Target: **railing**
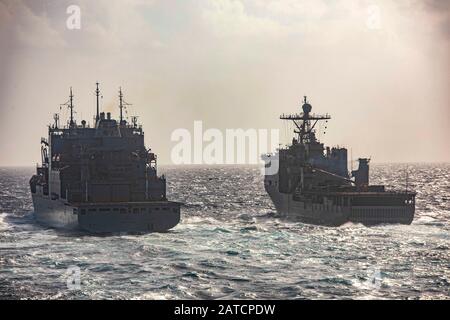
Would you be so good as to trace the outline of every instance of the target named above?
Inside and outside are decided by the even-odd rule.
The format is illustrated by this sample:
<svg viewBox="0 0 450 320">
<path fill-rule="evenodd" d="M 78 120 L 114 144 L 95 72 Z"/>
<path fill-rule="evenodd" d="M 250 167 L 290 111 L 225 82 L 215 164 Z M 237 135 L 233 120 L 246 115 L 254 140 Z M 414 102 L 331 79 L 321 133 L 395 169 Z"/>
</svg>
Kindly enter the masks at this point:
<svg viewBox="0 0 450 320">
<path fill-rule="evenodd" d="M 280 117 L 280 119 L 295 120 L 318 120 L 325 119 L 323 120 L 330 119 L 331 119 L 330 115 L 328 113 L 324 115 L 314 114 L 297 113 L 291 114 L 285 114 L 283 113 Z"/>
</svg>

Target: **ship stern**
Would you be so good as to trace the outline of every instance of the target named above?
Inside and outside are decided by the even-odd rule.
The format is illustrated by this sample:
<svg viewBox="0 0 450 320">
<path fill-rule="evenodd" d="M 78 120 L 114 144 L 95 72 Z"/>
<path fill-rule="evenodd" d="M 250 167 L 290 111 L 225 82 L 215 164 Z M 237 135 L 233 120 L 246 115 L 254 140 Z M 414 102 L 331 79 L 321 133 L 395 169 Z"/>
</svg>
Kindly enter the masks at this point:
<svg viewBox="0 0 450 320">
<path fill-rule="evenodd" d="M 180 220 L 180 203 L 171 201 L 157 201 L 153 202 L 137 202 L 121 203 L 99 204 L 85 204 L 78 206 L 77 210 L 79 226 L 82 230 L 92 233 L 138 233 L 165 232 L 176 226 Z"/>
</svg>

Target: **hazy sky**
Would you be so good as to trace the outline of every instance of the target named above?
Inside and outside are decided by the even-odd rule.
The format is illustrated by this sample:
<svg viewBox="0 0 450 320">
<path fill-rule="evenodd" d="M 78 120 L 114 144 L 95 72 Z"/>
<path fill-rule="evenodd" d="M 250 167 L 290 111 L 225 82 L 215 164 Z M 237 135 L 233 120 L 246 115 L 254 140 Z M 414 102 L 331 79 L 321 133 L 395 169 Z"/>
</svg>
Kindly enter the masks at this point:
<svg viewBox="0 0 450 320">
<path fill-rule="evenodd" d="M 73 87 L 75 95 L 76 118 L 91 121 L 95 110 L 95 82 L 100 81 L 103 96 L 102 109 L 117 114 L 117 89 L 122 86 L 127 101 L 134 104 L 128 112 L 138 115 L 146 133 L 146 144 L 158 153 L 160 162 L 170 163 L 170 150 L 176 143 L 169 141 L 172 130 L 179 128 L 192 129 L 194 120 L 202 120 L 205 128 L 284 128 L 278 118 L 281 113 L 298 111 L 303 94 L 309 96 L 315 112 L 332 114 L 326 134 L 320 138 L 328 145 L 342 145 L 352 149 L 354 156 L 371 156 L 374 162 L 450 161 L 450 49 L 450 1 L 413 0 L 387 1 L 268 0 L 152 1 L 135 0 L 123 1 L 0 0 L 0 165 L 34 165 L 40 158 L 40 136 L 46 136 L 46 126 L 67 98 L 69 87 Z M 73 3 L 81 7 L 81 30 L 70 30 L 66 27 L 67 7 Z"/>
</svg>

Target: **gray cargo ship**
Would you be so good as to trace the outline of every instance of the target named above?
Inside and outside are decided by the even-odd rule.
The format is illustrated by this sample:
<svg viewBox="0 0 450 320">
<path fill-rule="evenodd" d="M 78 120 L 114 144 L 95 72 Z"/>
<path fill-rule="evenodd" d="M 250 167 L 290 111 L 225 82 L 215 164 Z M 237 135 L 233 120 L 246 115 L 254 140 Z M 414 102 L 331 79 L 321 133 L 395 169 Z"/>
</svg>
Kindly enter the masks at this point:
<svg viewBox="0 0 450 320">
<path fill-rule="evenodd" d="M 348 222 L 360 223 L 367 225 L 395 223 L 406 224 L 411 224 L 414 217 L 416 192 L 412 191 L 387 191 L 383 185 L 369 185 L 369 158 L 359 158 L 359 168 L 349 173 L 347 166 L 347 149 L 337 147 L 333 148 L 325 147 L 316 137 L 315 126 L 320 121 L 328 121 L 331 116 L 311 114 L 312 107 L 304 97 L 301 113 L 279 116 L 283 120 L 292 121 L 295 127 L 294 131 L 296 135 L 288 147 L 279 149 L 276 153 L 263 156 L 266 161 L 266 173 L 264 181 L 265 188 L 272 200 L 279 215 L 307 223 L 334 226 L 338 226 Z"/>
<path fill-rule="evenodd" d="M 168 230 L 180 222 L 180 203 L 166 200 L 166 177 L 157 175 L 157 155 L 144 146 L 144 133 L 135 116 L 129 124 L 122 115 L 125 105 L 121 89 L 119 93 L 119 101 L 120 117 L 119 121 L 112 119 L 110 113 L 99 112 L 99 97 L 100 93 L 97 82 L 96 94 L 97 100 L 97 111 L 92 128 L 84 120 L 78 125 L 73 116 L 74 110 L 72 89 L 70 89 L 70 99 L 66 104 L 70 111 L 70 119 L 65 127 L 59 124 L 59 116 L 55 113 L 54 122 L 48 129 L 48 139 L 41 138 L 41 148 L 42 164 L 37 166 L 37 173 L 31 177 L 30 185 L 36 221 L 54 228 L 78 229 L 94 233 L 129 232 L 160 232 Z"/>
</svg>

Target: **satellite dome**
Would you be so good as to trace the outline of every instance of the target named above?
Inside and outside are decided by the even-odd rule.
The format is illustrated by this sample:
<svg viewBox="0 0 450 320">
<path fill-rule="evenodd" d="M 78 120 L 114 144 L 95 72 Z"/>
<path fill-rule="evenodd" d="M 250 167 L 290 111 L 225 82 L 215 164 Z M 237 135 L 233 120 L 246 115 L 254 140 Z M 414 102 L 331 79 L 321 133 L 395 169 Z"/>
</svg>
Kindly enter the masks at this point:
<svg viewBox="0 0 450 320">
<path fill-rule="evenodd" d="M 312 107 L 307 101 L 307 96 L 304 96 L 304 98 L 302 108 L 304 113 L 306 113 L 306 114 L 311 112 L 312 108 Z"/>
<path fill-rule="evenodd" d="M 310 113 L 312 109 L 312 106 L 308 103 L 304 103 L 302 107 L 304 113 Z"/>
</svg>

